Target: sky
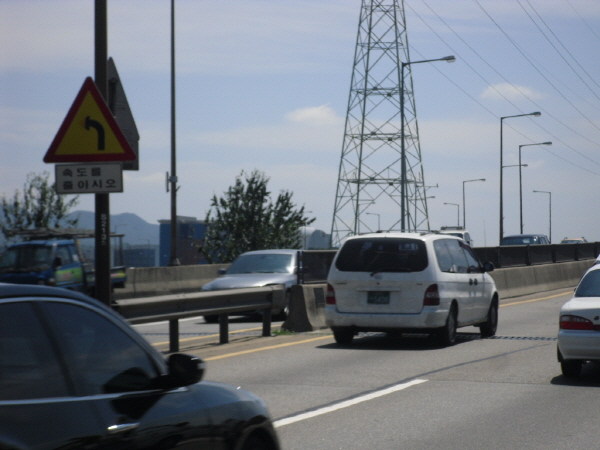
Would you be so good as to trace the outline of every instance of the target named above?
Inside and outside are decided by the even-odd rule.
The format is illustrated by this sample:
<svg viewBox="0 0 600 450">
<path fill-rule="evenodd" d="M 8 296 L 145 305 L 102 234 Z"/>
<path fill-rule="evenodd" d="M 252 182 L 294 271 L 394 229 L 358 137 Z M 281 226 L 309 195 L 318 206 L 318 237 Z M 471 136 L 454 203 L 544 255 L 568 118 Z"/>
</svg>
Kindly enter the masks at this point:
<svg viewBox="0 0 600 450">
<path fill-rule="evenodd" d="M 497 246 L 499 230 L 500 118 L 540 111 L 542 116 L 503 119 L 504 166 L 504 194 L 504 235 L 517 234 L 520 228 L 519 195 L 522 191 L 524 232 L 551 234 L 553 244 L 565 237 L 584 237 L 589 241 L 600 241 L 600 209 L 596 209 L 600 172 L 600 1 L 588 0 L 404 0 L 411 59 L 433 59 L 455 54 L 456 62 L 412 65 L 424 180 L 430 185 L 428 205 L 431 229 L 463 223 L 463 213 L 475 246 Z M 176 120 L 177 214 L 205 219 L 213 195 L 221 196 L 242 172 L 261 171 L 267 176 L 273 197 L 282 190 L 292 191 L 294 202 L 316 219 L 312 226 L 329 233 L 331 229 L 361 0 L 175 0 Z M 54 180 L 54 165 L 42 161 L 86 77 L 94 75 L 94 2 L 90 0 L 0 0 L 0 195 L 10 197 L 23 188 L 28 173 L 49 172 Z M 110 214 L 132 212 L 152 224 L 170 217 L 170 195 L 166 190 L 166 174 L 171 168 L 171 2 L 167 0 L 108 0 L 108 55 L 114 59 L 140 135 L 140 171 L 124 171 L 124 192 L 110 195 Z M 399 212 L 379 210 L 373 204 L 371 221 L 392 222 Z M 94 211 L 94 194 L 81 194 L 76 209 Z M 519 185 L 518 154 L 522 144 L 522 154 L 522 190 Z M 484 177 L 486 182 L 463 182 Z M 553 145 L 528 145 L 551 141 Z"/>
</svg>

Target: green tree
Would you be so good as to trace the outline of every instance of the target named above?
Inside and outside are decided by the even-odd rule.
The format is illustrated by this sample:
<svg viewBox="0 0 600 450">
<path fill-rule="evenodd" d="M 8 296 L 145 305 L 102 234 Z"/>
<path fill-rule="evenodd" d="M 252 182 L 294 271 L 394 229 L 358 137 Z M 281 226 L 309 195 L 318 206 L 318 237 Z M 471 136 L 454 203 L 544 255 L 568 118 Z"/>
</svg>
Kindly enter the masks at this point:
<svg viewBox="0 0 600 450">
<path fill-rule="evenodd" d="M 270 193 L 267 188 L 269 179 L 262 173 L 256 170 L 249 174 L 242 171 L 234 183 L 220 199 L 214 194 L 206 218 L 207 228 L 204 241 L 203 252 L 209 263 L 229 263 L 242 253 L 254 250 L 282 248 L 301 248 L 300 227 L 308 225 L 316 220 L 304 217 L 304 207 L 297 209 L 292 201 L 292 193 L 288 191 L 281 191 L 274 203 L 270 199 Z"/>
<path fill-rule="evenodd" d="M 48 171 L 41 174 L 29 173 L 22 191 L 17 190 L 12 198 L 0 197 L 0 205 L 2 212 L 0 219 L 0 230 L 7 239 L 11 238 L 10 230 L 19 229 L 52 228 L 63 226 L 75 227 L 79 219 L 66 219 L 69 212 L 78 202 L 78 196 L 68 199 L 63 195 L 57 194 L 54 184 L 50 184 Z"/>
</svg>

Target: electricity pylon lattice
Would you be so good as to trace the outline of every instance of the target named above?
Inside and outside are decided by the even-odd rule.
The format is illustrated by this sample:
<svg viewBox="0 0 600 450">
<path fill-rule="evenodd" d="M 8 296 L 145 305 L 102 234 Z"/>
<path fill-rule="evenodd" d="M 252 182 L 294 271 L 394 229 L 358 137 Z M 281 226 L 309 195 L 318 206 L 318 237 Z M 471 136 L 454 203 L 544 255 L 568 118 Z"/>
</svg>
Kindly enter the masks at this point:
<svg viewBox="0 0 600 450">
<path fill-rule="evenodd" d="M 331 235 L 332 247 L 338 247 L 347 236 L 376 230 L 380 227 L 385 230 L 414 230 L 429 229 L 426 193 L 421 157 L 417 120 L 410 64 L 401 64 L 410 61 L 403 2 L 397 0 L 362 0 L 358 31 L 337 186 Z"/>
</svg>

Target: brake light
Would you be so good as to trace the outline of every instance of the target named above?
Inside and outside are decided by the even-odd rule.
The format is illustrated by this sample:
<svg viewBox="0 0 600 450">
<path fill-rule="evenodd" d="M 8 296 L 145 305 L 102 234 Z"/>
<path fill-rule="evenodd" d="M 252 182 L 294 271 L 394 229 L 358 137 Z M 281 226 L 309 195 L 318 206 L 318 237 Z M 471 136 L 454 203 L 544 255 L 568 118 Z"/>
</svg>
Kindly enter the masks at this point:
<svg viewBox="0 0 600 450">
<path fill-rule="evenodd" d="M 560 319 L 560 329 L 573 330 L 592 330 L 596 329 L 593 323 L 589 320 L 582 317 L 571 315 L 562 315 Z"/>
<path fill-rule="evenodd" d="M 437 284 L 432 284 L 426 289 L 423 302 L 424 306 L 435 306 L 440 305 L 440 299 L 439 292 Z"/>
<path fill-rule="evenodd" d="M 334 288 L 329 284 L 327 286 L 326 300 L 326 304 L 330 305 L 334 305 L 336 304 L 336 300 Z"/>
</svg>

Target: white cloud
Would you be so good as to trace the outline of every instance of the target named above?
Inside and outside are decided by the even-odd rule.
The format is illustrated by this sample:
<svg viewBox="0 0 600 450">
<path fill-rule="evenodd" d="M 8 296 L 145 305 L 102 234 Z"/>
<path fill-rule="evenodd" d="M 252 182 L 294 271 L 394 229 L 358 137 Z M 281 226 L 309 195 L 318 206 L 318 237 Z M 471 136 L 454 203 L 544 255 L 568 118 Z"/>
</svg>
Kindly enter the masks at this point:
<svg viewBox="0 0 600 450">
<path fill-rule="evenodd" d="M 289 121 L 297 123 L 303 123 L 312 126 L 318 126 L 339 125 L 341 119 L 329 105 L 320 105 L 322 106 L 301 108 L 293 111 L 289 113 L 285 116 Z"/>
<path fill-rule="evenodd" d="M 510 101 L 524 100 L 528 99 L 533 100 L 538 100 L 545 97 L 543 94 L 531 88 L 523 86 L 515 85 L 508 83 L 499 83 L 499 84 L 488 86 L 481 94 L 479 98 L 489 100 L 502 100 L 507 99 Z"/>
<path fill-rule="evenodd" d="M 182 139 L 191 143 L 220 147 L 224 146 L 250 149 L 298 151 L 315 150 L 330 152 L 333 150 L 338 153 L 342 143 L 342 136 L 340 132 L 343 126 L 343 118 L 337 115 L 330 106 L 324 106 L 300 108 L 285 115 L 287 121 L 279 124 L 265 125 L 257 127 L 243 127 L 218 131 L 206 132 L 194 135 L 190 134 Z"/>
</svg>

